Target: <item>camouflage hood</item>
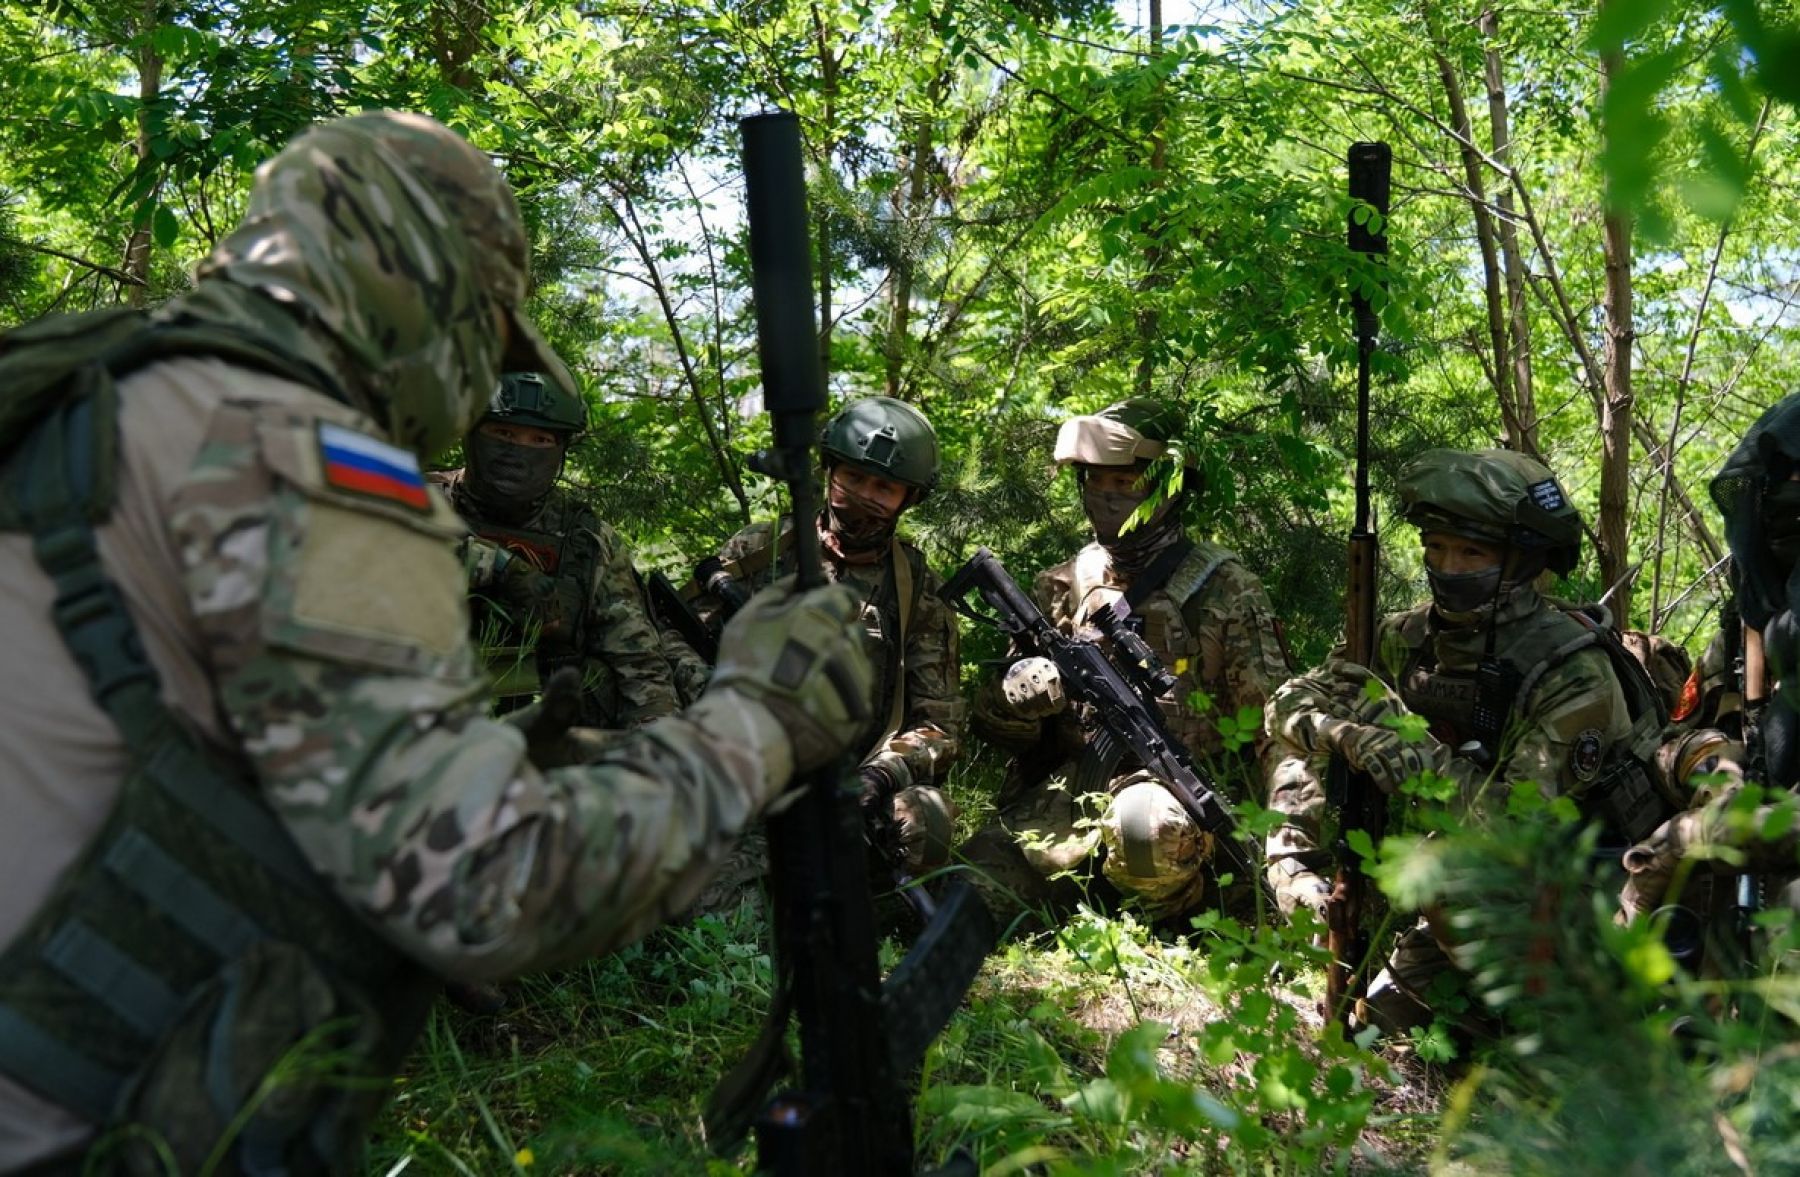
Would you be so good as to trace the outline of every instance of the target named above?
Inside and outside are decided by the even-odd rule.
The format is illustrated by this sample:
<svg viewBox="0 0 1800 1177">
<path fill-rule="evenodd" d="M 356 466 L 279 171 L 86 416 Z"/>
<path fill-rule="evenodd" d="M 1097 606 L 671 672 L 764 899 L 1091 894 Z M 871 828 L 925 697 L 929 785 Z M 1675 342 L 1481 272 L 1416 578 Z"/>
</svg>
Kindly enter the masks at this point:
<svg viewBox="0 0 1800 1177">
<path fill-rule="evenodd" d="M 385 423 L 392 438 L 426 458 L 437 454 L 471 428 L 487 405 L 503 368 L 542 371 L 567 388 L 574 379 L 521 312 L 527 289 L 528 247 L 516 202 L 504 179 L 488 159 L 456 134 L 426 116 L 382 111 L 327 123 L 301 135 L 258 169 L 244 221 L 198 269 L 202 288 L 217 281 L 255 291 L 291 311 L 308 332 L 325 335 L 340 358 L 338 376 L 354 402 Z"/>
</svg>

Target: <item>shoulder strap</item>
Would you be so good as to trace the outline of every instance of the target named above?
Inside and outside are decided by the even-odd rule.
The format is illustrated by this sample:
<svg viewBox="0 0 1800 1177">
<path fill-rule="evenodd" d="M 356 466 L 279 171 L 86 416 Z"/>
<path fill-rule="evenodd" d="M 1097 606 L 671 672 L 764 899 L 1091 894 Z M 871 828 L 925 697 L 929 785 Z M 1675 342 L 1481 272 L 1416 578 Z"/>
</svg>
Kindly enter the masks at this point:
<svg viewBox="0 0 1800 1177">
<path fill-rule="evenodd" d="M 1194 543 L 1182 537 L 1161 552 L 1141 576 L 1135 579 L 1124 595 L 1132 613 L 1136 614 L 1148 597 L 1163 587 L 1180 565 L 1194 549 Z M 1206 570 L 1201 581 L 1186 595 L 1191 596 L 1224 559 L 1223 555 Z"/>
</svg>

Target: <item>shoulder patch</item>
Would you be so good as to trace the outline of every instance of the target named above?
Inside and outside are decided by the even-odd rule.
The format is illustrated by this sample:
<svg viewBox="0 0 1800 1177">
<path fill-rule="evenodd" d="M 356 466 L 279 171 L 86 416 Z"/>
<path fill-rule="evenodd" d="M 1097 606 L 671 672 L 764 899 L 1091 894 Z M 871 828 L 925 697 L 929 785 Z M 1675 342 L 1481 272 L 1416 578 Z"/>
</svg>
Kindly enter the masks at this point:
<svg viewBox="0 0 1800 1177">
<path fill-rule="evenodd" d="M 1593 728 L 1587 728 L 1581 732 L 1575 741 L 1570 753 L 1570 772 L 1581 782 L 1590 782 L 1598 775 L 1602 757 L 1602 743 L 1600 730 Z"/>
<path fill-rule="evenodd" d="M 1552 479 L 1546 479 L 1528 486 L 1528 492 L 1536 505 L 1546 511 L 1555 511 L 1563 509 L 1567 505 L 1566 500 L 1558 484 Z"/>
<path fill-rule="evenodd" d="M 431 501 L 416 457 L 410 452 L 346 427 L 328 422 L 318 422 L 317 433 L 325 482 L 338 489 L 398 503 L 421 512 L 431 512 Z"/>
</svg>

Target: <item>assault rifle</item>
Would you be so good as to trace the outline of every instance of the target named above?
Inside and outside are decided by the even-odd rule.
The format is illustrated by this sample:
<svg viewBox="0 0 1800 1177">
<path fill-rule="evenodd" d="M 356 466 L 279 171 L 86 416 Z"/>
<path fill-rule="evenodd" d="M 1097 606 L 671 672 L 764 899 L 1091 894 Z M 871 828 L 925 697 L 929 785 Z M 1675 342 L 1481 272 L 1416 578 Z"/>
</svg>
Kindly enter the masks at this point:
<svg viewBox="0 0 1800 1177">
<path fill-rule="evenodd" d="M 1332 959 L 1327 967 L 1326 1016 L 1345 1020 L 1371 945 L 1363 927 L 1363 907 L 1368 884 L 1359 858 L 1348 842 L 1349 832 L 1359 830 L 1378 842 L 1386 827 L 1387 797 L 1367 774 L 1353 772 L 1340 755 L 1330 763 L 1326 784 L 1327 803 L 1338 814 L 1338 833 L 1334 848 L 1337 869 L 1326 911 L 1327 943 Z M 1372 523 L 1369 478 L 1370 364 L 1380 324 L 1364 280 L 1352 282 L 1352 303 L 1358 346 L 1358 381 L 1354 527 L 1349 540 L 1346 639 L 1348 658 L 1360 666 L 1371 667 L 1375 658 L 1377 539 Z M 1386 142 L 1354 143 L 1349 150 L 1349 248 L 1354 252 L 1385 261 L 1387 247 L 1385 225 L 1389 202 L 1391 151 Z"/>
<path fill-rule="evenodd" d="M 671 627 L 686 641 L 709 667 L 717 663 L 718 632 L 707 625 L 690 602 L 661 570 L 653 570 L 644 581 L 653 619 L 660 625 Z"/>
<path fill-rule="evenodd" d="M 1054 662 L 1068 698 L 1091 708 L 1099 728 L 1096 738 L 1105 757 L 1116 751 L 1128 754 L 1152 773 L 1202 829 L 1212 834 L 1236 874 L 1253 883 L 1261 876 L 1242 840 L 1234 818 L 1207 777 L 1165 727 L 1155 701 L 1177 681 L 1126 622 L 1122 599 L 1101 609 L 1092 620 L 1110 639 L 1116 655 L 1112 658 L 1096 644 L 1072 638 L 1056 628 L 987 548 L 983 547 L 941 588 L 940 595 L 959 614 L 1007 633 L 1018 645 Z M 985 613 L 968 603 L 970 592 L 977 592 L 993 613 Z"/>
<path fill-rule="evenodd" d="M 717 1088 L 706 1116 L 709 1139 L 721 1151 L 739 1143 L 751 1116 L 787 1063 L 785 1045 L 790 1012 L 797 1015 L 801 1052 L 800 1087 L 778 1093 L 755 1120 L 760 1170 L 811 1177 L 910 1177 L 914 1170 L 910 1080 L 930 1042 L 951 1016 L 995 938 L 991 917 L 965 881 L 953 883 L 918 942 L 884 982 L 880 974 L 857 791 L 849 763 L 841 763 L 796 781 L 792 803 L 768 820 L 777 981 L 770 1015 L 752 1052 Z M 755 469 L 787 482 L 796 520 L 816 516 L 814 418 L 826 403 L 813 314 L 809 240 L 798 120 L 792 114 L 772 113 L 742 119 L 751 262 L 765 400 L 772 422 L 772 447 L 756 457 Z M 795 527 L 796 586 L 803 590 L 825 583 L 816 527 Z M 951 1172 L 974 1174 L 973 1162 L 964 1157 Z"/>
</svg>

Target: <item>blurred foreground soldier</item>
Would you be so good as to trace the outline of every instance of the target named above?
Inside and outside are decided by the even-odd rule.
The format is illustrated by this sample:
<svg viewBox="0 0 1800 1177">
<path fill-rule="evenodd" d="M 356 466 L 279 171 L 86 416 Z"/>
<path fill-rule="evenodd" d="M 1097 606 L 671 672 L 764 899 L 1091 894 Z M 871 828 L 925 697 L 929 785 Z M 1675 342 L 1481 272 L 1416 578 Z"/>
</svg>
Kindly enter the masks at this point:
<svg viewBox="0 0 1800 1177">
<path fill-rule="evenodd" d="M 537 373 L 508 373 L 477 425 L 463 440 L 465 467 L 429 476 L 447 495 L 474 535 L 464 545 L 475 639 L 485 652 L 502 712 L 529 703 L 556 669 L 573 666 L 582 676 L 581 724 L 608 729 L 628 728 L 676 712 L 681 704 L 660 634 L 648 615 L 629 549 L 619 535 L 559 480 L 570 446 L 586 428 L 587 408 L 578 395 Z"/>
<path fill-rule="evenodd" d="M 0 670 L 0 863 L 0 1171 L 111 1172 L 352 1172 L 367 1124 L 419 1029 L 440 978 L 490 980 L 603 952 L 640 936 L 689 902 L 734 835 L 779 793 L 795 770 L 839 753 L 850 714 L 832 680 L 860 690 L 870 673 L 848 591 L 758 597 L 725 635 L 713 689 L 688 713 L 653 724 L 590 763 L 545 770 L 531 758 L 567 759 L 554 731 L 492 722 L 469 632 L 453 511 L 426 486 L 418 464 L 472 427 L 504 363 L 570 379 L 522 315 L 528 248 L 510 189 L 483 155 L 427 117 L 380 112 L 310 130 L 258 170 L 245 220 L 200 269 L 198 286 L 146 320 L 125 310 L 43 321 L 0 338 L 0 627 L 10 646 Z"/>
<path fill-rule="evenodd" d="M 954 616 L 938 595 L 942 582 L 917 547 L 896 534 L 901 514 L 931 493 L 940 474 L 937 438 L 927 419 L 913 405 L 881 395 L 850 402 L 827 422 L 820 439 L 826 501 L 817 523 L 827 577 L 854 590 L 861 602 L 864 627 L 875 645 L 872 720 L 848 741 L 859 752 L 865 816 L 875 849 L 896 873 L 911 878 L 947 864 L 955 810 L 938 785 L 959 752 L 964 706 L 959 694 L 959 638 Z M 730 538 L 719 554 L 723 574 L 738 589 L 758 587 L 792 571 L 792 519 L 782 518 L 779 530 L 767 523 L 751 525 Z M 761 872 L 760 855 L 746 842 L 702 907 L 714 907 Z"/>
<path fill-rule="evenodd" d="M 1268 878 L 1285 913 L 1303 906 L 1323 915 L 1329 866 L 1320 833 L 1326 796 L 1315 769 L 1321 754 L 1340 756 L 1391 795 L 1428 772 L 1448 783 L 1451 811 L 1473 818 L 1504 811 L 1513 785 L 1530 782 L 1548 796 L 1570 796 L 1586 817 L 1603 825 L 1603 844 L 1622 848 L 1664 819 L 1674 808 L 1652 785 L 1649 768 L 1662 723 L 1654 686 L 1610 632 L 1606 617 L 1558 606 L 1540 595 L 1533 584 L 1545 570 L 1566 575 L 1578 563 L 1580 517 L 1547 467 L 1509 451 L 1434 450 L 1417 457 L 1402 473 L 1399 496 L 1404 519 L 1419 530 L 1432 600 L 1379 622 L 1374 668 L 1348 662 L 1341 647 L 1323 666 L 1283 684 L 1268 706 L 1269 726 L 1283 752 L 1271 781 L 1271 806 L 1287 819 L 1268 839 Z M 1430 1022 L 1433 986 L 1457 984 L 1453 962 L 1425 919 L 1404 932 L 1369 989 L 1362 1017 L 1392 1034 Z M 1409 742 L 1394 725 L 1408 715 L 1430 723 L 1423 738 Z"/>
<path fill-rule="evenodd" d="M 1793 794 L 1800 785 L 1800 589 L 1793 576 L 1800 563 L 1800 395 L 1794 393 L 1767 410 L 1740 441 L 1709 489 L 1723 518 L 1730 551 L 1734 598 L 1722 608 L 1722 627 L 1689 680 L 1671 737 L 1659 751 L 1659 766 L 1673 789 L 1694 789 L 1694 806 L 1627 852 L 1623 908 L 1628 916 L 1651 911 L 1668 900 L 1715 916 L 1729 906 L 1741 920 L 1769 902 L 1800 907 L 1800 888 L 1792 883 L 1800 862 L 1789 821 L 1765 825 L 1770 809 L 1740 795 L 1745 781 Z M 1709 884 L 1713 876 L 1741 874 L 1733 895 L 1710 895 L 1710 885 L 1690 894 L 1671 894 L 1671 884 L 1688 870 Z"/>
<path fill-rule="evenodd" d="M 1032 593 L 1047 619 L 1071 637 L 1105 642 L 1089 620 L 1100 608 L 1125 602 L 1146 643 L 1178 682 L 1158 703 L 1168 730 L 1237 800 L 1253 797 L 1260 781 L 1261 711 L 1271 691 L 1291 673 L 1276 617 L 1259 580 L 1226 548 L 1187 536 L 1182 517 L 1200 474 L 1188 468 L 1182 490 L 1161 502 L 1135 527 L 1127 523 L 1150 496 L 1145 476 L 1153 461 L 1165 455 L 1181 419 L 1169 406 L 1135 398 L 1063 423 L 1054 447 L 1055 462 L 1074 469 L 1095 542 L 1037 578 Z M 996 820 L 961 848 L 994 911 L 1068 907 L 1081 896 L 1084 874 L 1098 873 L 1157 919 L 1196 911 L 1206 896 L 1214 845 L 1164 785 L 1141 767 L 1106 752 L 1083 717 L 1069 707 L 1054 662 L 1037 656 L 1017 658 L 977 694 L 974 729 L 987 740 L 1014 752 Z M 1228 742 L 1219 719 L 1239 724 L 1242 713 L 1250 719 Z"/>
</svg>

